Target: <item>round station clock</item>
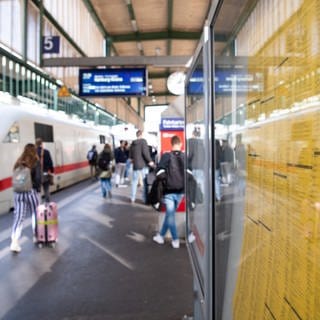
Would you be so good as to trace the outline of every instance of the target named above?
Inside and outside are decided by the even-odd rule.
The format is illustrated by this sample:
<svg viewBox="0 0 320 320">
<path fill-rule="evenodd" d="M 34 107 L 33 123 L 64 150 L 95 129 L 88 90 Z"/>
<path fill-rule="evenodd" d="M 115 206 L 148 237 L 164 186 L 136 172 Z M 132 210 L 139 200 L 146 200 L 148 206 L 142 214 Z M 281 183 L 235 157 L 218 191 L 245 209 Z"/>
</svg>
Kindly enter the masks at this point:
<svg viewBox="0 0 320 320">
<path fill-rule="evenodd" d="M 168 77 L 167 82 L 167 87 L 170 92 L 176 95 L 180 95 L 184 94 L 185 78 L 185 74 L 182 72 L 178 71 L 173 73 Z"/>
</svg>

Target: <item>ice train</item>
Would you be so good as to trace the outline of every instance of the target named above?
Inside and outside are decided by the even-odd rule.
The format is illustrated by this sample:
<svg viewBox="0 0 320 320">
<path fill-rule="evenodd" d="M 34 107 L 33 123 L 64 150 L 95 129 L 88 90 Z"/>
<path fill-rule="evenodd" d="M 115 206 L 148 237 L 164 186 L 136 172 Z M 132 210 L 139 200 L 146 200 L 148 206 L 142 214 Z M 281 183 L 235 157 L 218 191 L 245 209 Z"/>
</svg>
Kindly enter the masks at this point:
<svg viewBox="0 0 320 320">
<path fill-rule="evenodd" d="M 21 153 L 24 147 L 28 143 L 34 143 L 36 138 L 39 137 L 43 138 L 45 148 L 50 151 L 54 163 L 55 173 L 55 184 L 51 187 L 51 191 L 55 191 L 62 188 L 88 178 L 90 174 L 86 157 L 87 152 L 94 143 L 97 146 L 98 152 L 102 150 L 104 143 L 109 143 L 113 146 L 114 139 L 108 126 L 95 126 L 90 123 L 85 123 L 78 119 L 72 119 L 71 116 L 59 111 L 49 110 L 35 103 L 25 102 L 10 96 L 0 96 L 0 112 L 1 116 L 0 137 L 0 149 L 1 153 L 0 162 L 0 214 L 7 212 L 13 207 L 13 195 L 11 177 L 14 163 Z"/>
</svg>

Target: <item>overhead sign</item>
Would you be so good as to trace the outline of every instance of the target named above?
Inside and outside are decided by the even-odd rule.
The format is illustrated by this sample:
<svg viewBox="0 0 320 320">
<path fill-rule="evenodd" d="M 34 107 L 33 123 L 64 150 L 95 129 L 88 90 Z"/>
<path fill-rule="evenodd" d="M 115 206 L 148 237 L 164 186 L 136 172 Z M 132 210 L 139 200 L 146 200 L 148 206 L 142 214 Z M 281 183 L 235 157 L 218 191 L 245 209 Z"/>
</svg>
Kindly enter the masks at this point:
<svg viewBox="0 0 320 320">
<path fill-rule="evenodd" d="M 160 127 L 160 131 L 183 131 L 184 129 L 184 119 L 182 118 L 161 118 Z"/>
<path fill-rule="evenodd" d="M 42 52 L 45 53 L 59 53 L 60 51 L 60 37 L 58 36 L 43 36 L 42 41 Z"/>
<path fill-rule="evenodd" d="M 146 68 L 118 68 L 116 69 L 79 69 L 79 95 L 82 96 L 147 96 L 147 77 Z"/>
<path fill-rule="evenodd" d="M 215 75 L 214 84 L 215 94 L 229 94 L 234 91 L 238 93 L 259 92 L 263 91 L 263 76 L 261 72 L 249 72 L 245 70 L 227 69 L 215 68 Z M 203 84 L 204 86 L 203 69 L 196 69 L 192 74 L 187 85 L 187 94 L 192 95 L 203 95 Z"/>
<path fill-rule="evenodd" d="M 221 94 L 226 93 L 230 93 L 234 91 L 238 93 L 259 92 L 263 91 L 263 76 L 261 72 L 249 72 L 245 70 L 227 69 L 215 69 L 215 92 Z"/>
<path fill-rule="evenodd" d="M 204 83 L 203 76 L 203 70 L 201 69 L 196 69 L 192 74 L 189 80 L 187 87 L 187 94 L 192 95 L 203 95 L 203 81 Z"/>
</svg>

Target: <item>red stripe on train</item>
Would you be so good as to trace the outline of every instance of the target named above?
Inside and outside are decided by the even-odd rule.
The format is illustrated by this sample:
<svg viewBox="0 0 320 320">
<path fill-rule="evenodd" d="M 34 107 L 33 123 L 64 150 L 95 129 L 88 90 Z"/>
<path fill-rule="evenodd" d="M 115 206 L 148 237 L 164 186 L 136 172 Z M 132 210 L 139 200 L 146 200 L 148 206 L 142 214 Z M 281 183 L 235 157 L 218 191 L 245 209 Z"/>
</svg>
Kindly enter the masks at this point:
<svg viewBox="0 0 320 320">
<path fill-rule="evenodd" d="M 8 178 L 6 178 L 2 180 L 0 180 L 0 191 L 2 191 L 11 187 L 12 185 L 12 178 L 10 177 Z"/>
<path fill-rule="evenodd" d="M 71 164 L 60 166 L 55 167 L 55 174 L 59 174 L 64 173 L 66 172 L 75 170 L 89 166 L 88 165 L 88 161 L 84 161 L 82 162 Z"/>
<path fill-rule="evenodd" d="M 82 162 L 60 166 L 55 167 L 55 174 L 60 174 L 75 170 L 83 168 L 88 166 L 88 162 L 86 161 L 84 161 Z M 6 189 L 11 188 L 12 184 L 12 179 L 13 178 L 10 177 L 0 180 L 0 192 L 6 190 Z"/>
</svg>

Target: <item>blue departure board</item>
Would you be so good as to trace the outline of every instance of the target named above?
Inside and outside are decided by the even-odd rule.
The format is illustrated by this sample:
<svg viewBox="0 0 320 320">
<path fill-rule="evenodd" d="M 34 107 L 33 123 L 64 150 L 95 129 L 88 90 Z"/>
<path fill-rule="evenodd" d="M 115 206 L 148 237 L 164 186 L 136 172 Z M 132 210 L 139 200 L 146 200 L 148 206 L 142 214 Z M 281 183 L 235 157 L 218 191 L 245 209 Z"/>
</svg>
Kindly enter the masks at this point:
<svg viewBox="0 0 320 320">
<path fill-rule="evenodd" d="M 263 89 L 263 80 L 262 73 L 256 72 L 249 72 L 245 70 L 225 69 L 221 69 L 215 68 L 215 75 L 214 84 L 215 94 L 231 94 L 232 90 L 235 90 L 239 94 L 243 93 L 252 92 L 261 92 Z M 192 73 L 187 86 L 187 94 L 192 95 L 202 95 L 204 82 L 202 69 L 197 69 Z"/>
<path fill-rule="evenodd" d="M 116 69 L 79 69 L 79 95 L 82 96 L 147 96 L 147 77 L 146 68 L 118 68 Z"/>
</svg>

